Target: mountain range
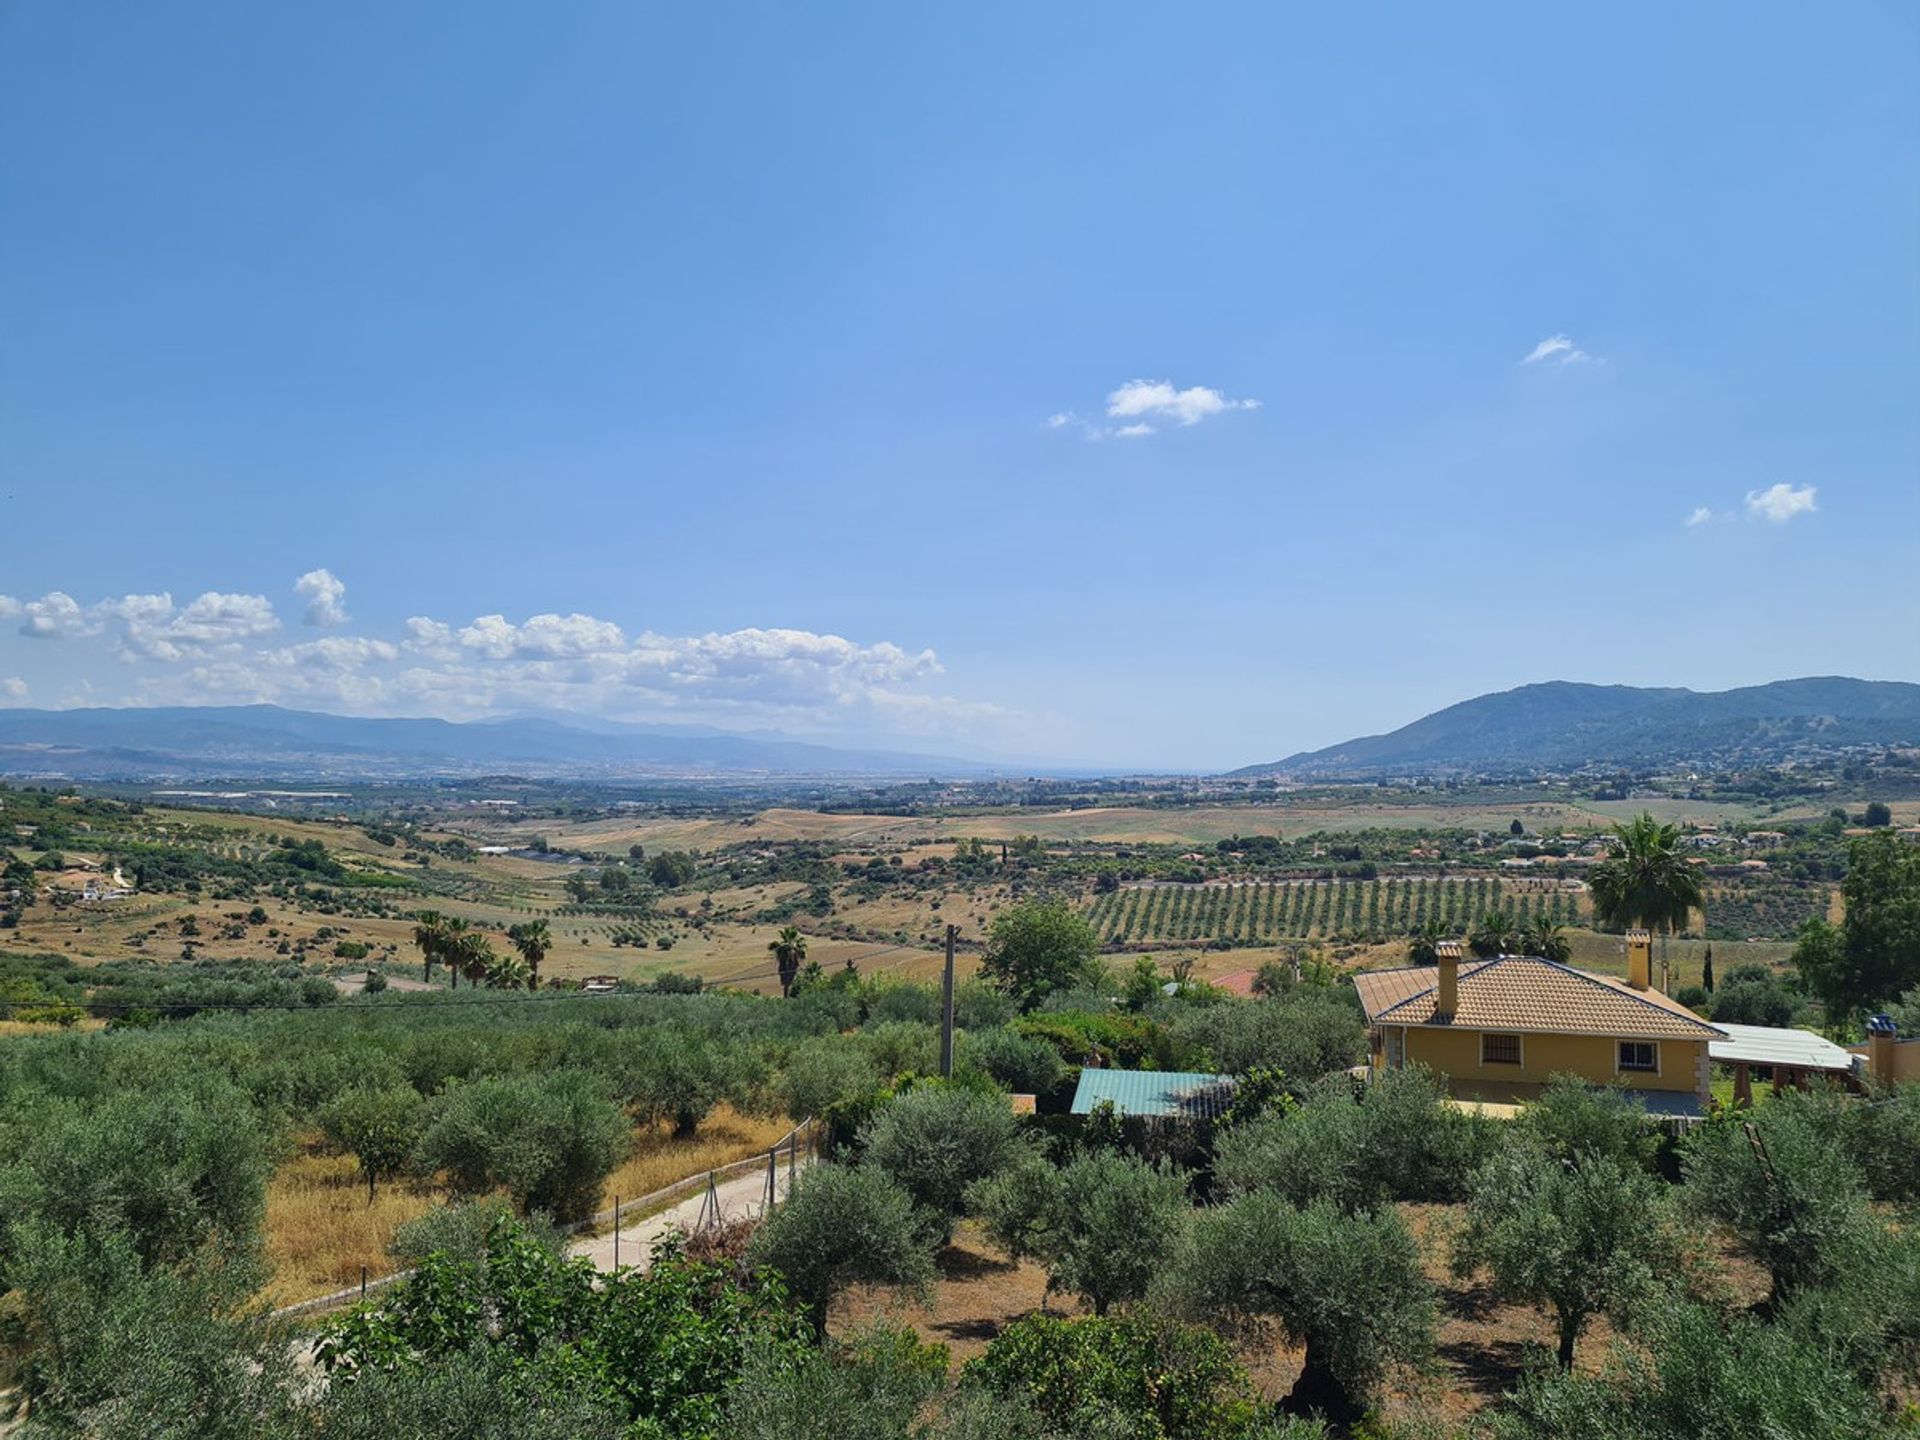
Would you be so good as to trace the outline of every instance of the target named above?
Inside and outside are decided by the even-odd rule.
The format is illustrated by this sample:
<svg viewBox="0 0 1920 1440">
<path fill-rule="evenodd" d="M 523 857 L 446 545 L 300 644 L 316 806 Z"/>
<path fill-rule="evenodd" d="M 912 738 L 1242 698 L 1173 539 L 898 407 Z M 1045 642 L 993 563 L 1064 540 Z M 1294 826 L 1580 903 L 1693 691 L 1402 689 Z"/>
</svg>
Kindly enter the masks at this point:
<svg viewBox="0 0 1920 1440">
<path fill-rule="evenodd" d="M 974 761 L 880 749 L 838 748 L 775 735 L 741 734 L 702 728 L 595 721 L 575 724 L 537 716 L 460 723 L 428 718 L 362 718 L 250 704 L 230 707 L 88 708 L 62 710 L 0 709 L 0 774 L 103 779 L 286 776 L 364 778 L 508 771 L 529 775 L 638 776 L 905 775 L 956 777 L 992 773 L 992 768 Z"/>
<path fill-rule="evenodd" d="M 1507 775 L 1600 768 L 1664 768 L 1684 766 L 1707 770 L 1746 764 L 1778 763 L 1860 746 L 1920 745 L 1920 684 L 1818 676 L 1715 692 L 1555 681 L 1533 684 L 1460 702 L 1383 735 L 1370 736 L 1235 771 L 1234 775 L 1322 779 L 1366 779 L 1456 774 Z"/>
</svg>

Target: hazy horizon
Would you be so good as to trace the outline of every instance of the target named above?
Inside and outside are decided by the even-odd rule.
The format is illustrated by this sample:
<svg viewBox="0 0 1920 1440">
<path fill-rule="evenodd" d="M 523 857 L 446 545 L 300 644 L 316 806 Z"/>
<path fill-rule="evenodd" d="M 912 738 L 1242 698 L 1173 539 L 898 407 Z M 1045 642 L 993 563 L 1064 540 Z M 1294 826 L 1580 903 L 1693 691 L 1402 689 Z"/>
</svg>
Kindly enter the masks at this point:
<svg viewBox="0 0 1920 1440">
<path fill-rule="evenodd" d="M 440 14 L 351 5 L 307 12 L 190 0 L 113 17 L 51 4 L 0 11 L 0 441 L 0 706 L 270 702 L 343 714 L 570 714 L 1110 770 L 1229 769 L 1392 729 L 1459 700 L 1549 679 L 1718 690 L 1808 674 L 1895 678 L 1920 629 L 1920 262 L 1920 21 L 1902 9 L 1737 7 L 1302 13 L 1239 5 L 1186 14 L 1072 6 L 727 15 L 588 3 L 549 13 L 487 2 Z"/>
</svg>

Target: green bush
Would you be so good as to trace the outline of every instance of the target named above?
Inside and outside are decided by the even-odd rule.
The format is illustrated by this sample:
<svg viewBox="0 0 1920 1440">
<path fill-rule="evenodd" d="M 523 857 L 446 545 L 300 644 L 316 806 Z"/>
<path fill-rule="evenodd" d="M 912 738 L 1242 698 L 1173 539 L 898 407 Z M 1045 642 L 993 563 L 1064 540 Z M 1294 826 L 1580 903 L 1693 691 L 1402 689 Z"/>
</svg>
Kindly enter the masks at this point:
<svg viewBox="0 0 1920 1440">
<path fill-rule="evenodd" d="M 922 1344 L 910 1329 L 877 1327 L 818 1350 L 792 1355 L 776 1345 L 753 1349 L 730 1396 L 724 1431 L 729 1440 L 898 1440 L 912 1431 L 914 1419 L 929 1399 L 945 1388 L 949 1360 L 945 1346 Z"/>
<path fill-rule="evenodd" d="M 1055 1048 L 1041 1039 L 1004 1027 L 961 1033 L 956 1044 L 956 1065 L 976 1068 L 1013 1093 L 1049 1096 L 1063 1083 L 1068 1070 Z"/>
<path fill-rule="evenodd" d="M 1302 1088 L 1321 1077 L 1357 1064 L 1365 1054 L 1365 1021 L 1349 991 L 1297 986 L 1285 994 L 1264 1000 L 1229 1002 L 1185 1012 L 1174 1023 L 1179 1038 L 1187 1047 L 1208 1054 L 1211 1067 L 1223 1073 L 1242 1074 L 1257 1068 L 1278 1069 Z"/>
<path fill-rule="evenodd" d="M 1011 1323 L 963 1373 L 963 1384 L 1006 1398 L 1025 1400 L 1053 1436 L 1128 1436 L 1138 1440 L 1233 1440 L 1248 1433 L 1259 1410 L 1252 1386 L 1224 1342 L 1209 1330 L 1146 1314 L 1070 1320 L 1037 1313 Z"/>
</svg>

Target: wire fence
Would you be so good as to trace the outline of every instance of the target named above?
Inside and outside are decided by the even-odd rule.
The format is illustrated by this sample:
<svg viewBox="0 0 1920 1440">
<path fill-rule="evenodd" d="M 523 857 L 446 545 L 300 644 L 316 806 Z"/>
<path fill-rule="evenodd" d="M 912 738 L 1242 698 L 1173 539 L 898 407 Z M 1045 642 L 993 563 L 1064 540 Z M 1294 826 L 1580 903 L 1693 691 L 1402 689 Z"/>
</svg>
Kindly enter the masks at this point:
<svg viewBox="0 0 1920 1440">
<path fill-rule="evenodd" d="M 810 1163 L 819 1151 L 819 1124 L 813 1116 L 800 1122 L 762 1153 L 689 1175 L 632 1200 L 616 1196 L 613 1205 L 585 1218 L 556 1228 L 562 1236 L 599 1236 L 604 1225 L 612 1228 L 614 1266 L 619 1269 L 621 1228 L 644 1220 L 704 1189 L 701 1208 L 692 1228 L 696 1233 L 725 1219 L 719 1186 L 739 1176 L 757 1172 L 765 1176 L 759 1211 L 763 1216 L 783 1198 L 781 1183 L 783 1171 L 788 1191 L 801 1166 Z M 363 1266 L 359 1284 L 273 1310 L 274 1317 L 288 1319 L 315 1315 L 359 1302 L 414 1275 L 412 1267 L 370 1277 Z"/>
</svg>

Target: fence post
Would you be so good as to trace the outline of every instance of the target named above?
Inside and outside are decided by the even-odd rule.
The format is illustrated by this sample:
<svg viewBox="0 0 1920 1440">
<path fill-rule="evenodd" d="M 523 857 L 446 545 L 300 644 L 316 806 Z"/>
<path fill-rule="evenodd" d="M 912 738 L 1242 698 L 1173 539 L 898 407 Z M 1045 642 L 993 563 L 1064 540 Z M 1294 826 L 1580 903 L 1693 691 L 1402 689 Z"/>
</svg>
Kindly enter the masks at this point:
<svg viewBox="0 0 1920 1440">
<path fill-rule="evenodd" d="M 366 1265 L 362 1264 L 360 1267 L 360 1297 L 363 1302 L 366 1296 L 368 1280 L 368 1270 Z"/>
<path fill-rule="evenodd" d="M 621 1204 L 620 1197 L 616 1195 L 614 1204 L 613 1225 L 613 1259 L 614 1269 L 618 1270 L 620 1263 L 620 1222 Z"/>
</svg>

